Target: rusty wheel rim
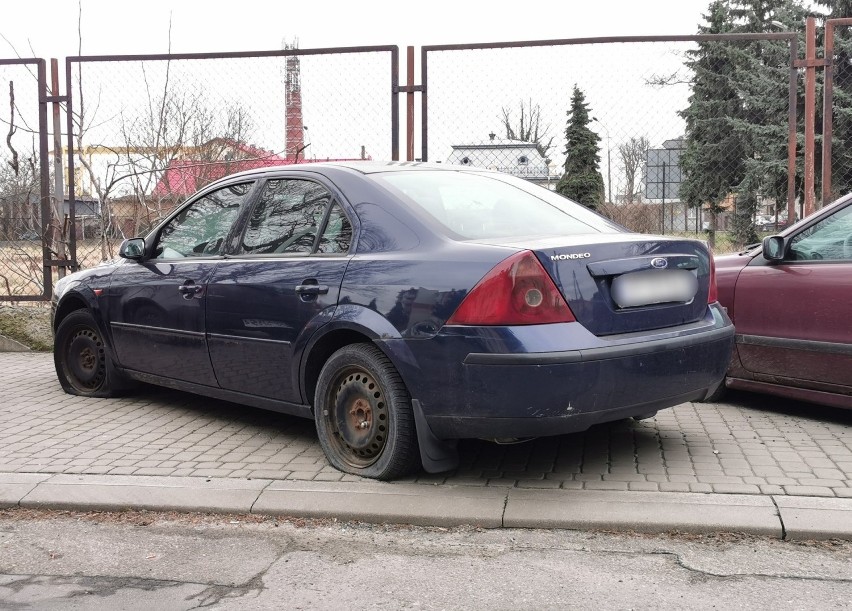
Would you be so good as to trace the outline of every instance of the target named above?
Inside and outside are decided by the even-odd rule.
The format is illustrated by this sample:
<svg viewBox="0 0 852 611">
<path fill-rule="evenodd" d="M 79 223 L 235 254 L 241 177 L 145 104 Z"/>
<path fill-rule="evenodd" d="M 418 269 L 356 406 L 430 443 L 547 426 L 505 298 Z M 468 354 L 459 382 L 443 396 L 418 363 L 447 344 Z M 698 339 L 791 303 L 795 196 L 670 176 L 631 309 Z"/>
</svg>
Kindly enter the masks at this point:
<svg viewBox="0 0 852 611">
<path fill-rule="evenodd" d="M 361 368 L 349 368 L 339 374 L 336 378 L 328 399 L 328 408 L 323 414 L 327 425 L 333 433 L 332 442 L 339 456 L 348 464 L 354 467 L 363 468 L 376 462 L 387 444 L 388 420 L 388 410 L 384 391 L 374 377 Z"/>
<path fill-rule="evenodd" d="M 106 377 L 106 363 L 103 342 L 97 333 L 89 328 L 85 327 L 76 329 L 68 339 L 65 354 L 65 370 L 69 383 L 82 392 L 89 392 L 99 389 Z"/>
</svg>

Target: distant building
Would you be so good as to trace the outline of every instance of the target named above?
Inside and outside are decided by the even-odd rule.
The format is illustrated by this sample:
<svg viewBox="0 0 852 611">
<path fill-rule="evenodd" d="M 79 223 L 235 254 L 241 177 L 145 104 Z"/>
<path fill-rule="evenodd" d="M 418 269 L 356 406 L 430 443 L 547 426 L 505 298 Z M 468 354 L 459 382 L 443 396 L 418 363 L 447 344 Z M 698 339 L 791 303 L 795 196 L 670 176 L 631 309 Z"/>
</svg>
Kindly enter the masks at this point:
<svg viewBox="0 0 852 611">
<path fill-rule="evenodd" d="M 488 142 L 482 143 L 452 145 L 452 152 L 447 160 L 448 163 L 495 170 L 525 179 L 553 190 L 561 174 L 550 174 L 549 159 L 544 158 L 534 143 L 517 140 L 499 139 L 492 133 Z"/>
</svg>

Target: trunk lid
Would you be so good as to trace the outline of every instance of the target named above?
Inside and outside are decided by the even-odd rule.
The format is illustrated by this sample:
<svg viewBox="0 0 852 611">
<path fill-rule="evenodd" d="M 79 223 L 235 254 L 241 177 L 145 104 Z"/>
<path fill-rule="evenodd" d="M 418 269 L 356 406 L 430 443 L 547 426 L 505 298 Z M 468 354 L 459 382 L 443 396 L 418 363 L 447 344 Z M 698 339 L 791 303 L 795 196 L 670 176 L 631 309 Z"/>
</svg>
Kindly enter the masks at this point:
<svg viewBox="0 0 852 611">
<path fill-rule="evenodd" d="M 499 240 L 499 244 L 532 250 L 566 300 L 578 322 L 598 336 L 644 331 L 682 325 L 700 320 L 706 315 L 711 272 L 710 253 L 702 241 L 682 238 L 629 234 L 596 234 L 549 238 L 515 239 Z"/>
</svg>

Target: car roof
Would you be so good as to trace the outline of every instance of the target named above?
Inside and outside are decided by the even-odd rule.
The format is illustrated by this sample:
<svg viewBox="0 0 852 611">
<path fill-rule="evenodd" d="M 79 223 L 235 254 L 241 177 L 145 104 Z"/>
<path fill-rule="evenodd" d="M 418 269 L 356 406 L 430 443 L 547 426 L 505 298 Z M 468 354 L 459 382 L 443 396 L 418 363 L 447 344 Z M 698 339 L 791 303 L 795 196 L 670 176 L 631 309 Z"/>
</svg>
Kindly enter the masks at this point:
<svg viewBox="0 0 852 611">
<path fill-rule="evenodd" d="M 304 172 L 320 172 L 334 170 L 353 171 L 364 175 L 388 172 L 413 171 L 457 171 L 484 173 L 496 173 L 486 169 L 460 165 L 411 161 L 384 161 L 356 160 L 350 161 L 308 162 L 294 164 L 269 166 L 247 170 L 229 175 L 214 182 L 210 186 L 224 182 L 229 182 L 236 178 L 256 177 L 268 174 L 276 174 L 295 171 Z"/>
</svg>

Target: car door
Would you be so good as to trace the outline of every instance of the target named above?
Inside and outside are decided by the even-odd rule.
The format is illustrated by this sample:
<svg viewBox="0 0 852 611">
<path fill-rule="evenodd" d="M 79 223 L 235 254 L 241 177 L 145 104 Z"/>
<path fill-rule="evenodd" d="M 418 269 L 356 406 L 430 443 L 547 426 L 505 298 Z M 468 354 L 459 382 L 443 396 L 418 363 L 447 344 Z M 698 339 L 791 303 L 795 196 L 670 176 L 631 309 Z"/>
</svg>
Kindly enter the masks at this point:
<svg viewBox="0 0 852 611">
<path fill-rule="evenodd" d="M 302 402 L 298 385 L 297 341 L 308 325 L 330 318 L 336 305 L 353 235 L 352 223 L 328 188 L 315 181 L 296 178 L 280 178 L 267 181 L 246 221 L 233 254 L 218 265 L 208 289 L 207 318 L 210 357 L 221 388 L 296 403 Z"/>
<path fill-rule="evenodd" d="M 181 209 L 146 244 L 147 257 L 140 262 L 128 261 L 118 267 L 112 276 L 109 289 L 108 314 L 116 354 L 122 366 L 133 370 L 183 381 L 212 386 L 217 385 L 208 354 L 205 323 L 206 287 L 222 257 L 224 247 L 241 208 L 250 196 L 254 182 L 242 181 L 206 193 Z"/>
<path fill-rule="evenodd" d="M 734 301 L 734 317 L 738 338 L 738 350 L 742 365 L 760 379 L 830 391 L 852 387 L 852 263 L 852 204 L 836 210 L 790 237 L 784 259 L 776 263 L 768 263 L 760 255 L 742 271 L 737 280 Z"/>
</svg>

